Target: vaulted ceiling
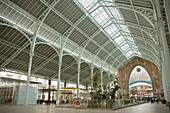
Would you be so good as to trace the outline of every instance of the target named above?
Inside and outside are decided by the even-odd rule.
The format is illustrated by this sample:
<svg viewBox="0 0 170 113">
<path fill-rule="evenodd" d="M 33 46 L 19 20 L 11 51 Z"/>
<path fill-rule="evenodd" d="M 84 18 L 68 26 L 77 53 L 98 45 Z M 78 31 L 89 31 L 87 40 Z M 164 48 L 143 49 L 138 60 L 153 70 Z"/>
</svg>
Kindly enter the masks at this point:
<svg viewBox="0 0 170 113">
<path fill-rule="evenodd" d="M 69 81 L 76 82 L 77 70 L 77 58 L 80 54 L 82 60 L 81 69 L 81 83 L 86 84 L 90 83 L 90 63 L 94 63 L 94 66 L 98 68 L 95 72 L 103 68 L 105 72 L 111 71 L 111 75 L 118 69 L 130 62 L 136 57 L 140 57 L 149 61 L 159 66 L 160 65 L 159 48 L 159 39 L 155 28 L 156 14 L 154 5 L 152 0 L 76 0 L 0 0 L 0 21 L 1 19 L 0 28 L 0 69 L 6 69 L 17 70 L 26 73 L 28 72 L 29 56 L 32 38 L 35 33 L 35 29 L 38 25 L 39 29 L 37 33 L 37 37 L 35 49 L 35 53 L 33 60 L 32 74 L 54 79 L 57 77 L 58 69 L 59 50 L 61 46 L 61 41 L 64 40 L 64 53 L 61 79 Z M 103 76 L 107 76 L 106 72 Z"/>
</svg>

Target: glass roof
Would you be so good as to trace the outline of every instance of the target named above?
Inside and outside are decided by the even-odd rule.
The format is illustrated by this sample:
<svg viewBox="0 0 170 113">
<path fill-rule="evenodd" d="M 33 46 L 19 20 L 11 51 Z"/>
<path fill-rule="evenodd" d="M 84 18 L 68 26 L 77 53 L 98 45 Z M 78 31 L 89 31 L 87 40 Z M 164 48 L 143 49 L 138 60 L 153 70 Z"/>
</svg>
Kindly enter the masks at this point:
<svg viewBox="0 0 170 113">
<path fill-rule="evenodd" d="M 78 0 L 79 2 L 89 13 L 100 25 L 105 31 L 113 40 L 117 45 L 124 53 L 126 56 L 127 57 L 129 58 L 137 54 L 138 55 L 140 56 L 141 54 L 132 37 L 130 34 L 130 32 L 127 27 L 123 21 L 123 20 L 118 10 L 115 6 L 114 2 L 111 0 Z"/>
</svg>

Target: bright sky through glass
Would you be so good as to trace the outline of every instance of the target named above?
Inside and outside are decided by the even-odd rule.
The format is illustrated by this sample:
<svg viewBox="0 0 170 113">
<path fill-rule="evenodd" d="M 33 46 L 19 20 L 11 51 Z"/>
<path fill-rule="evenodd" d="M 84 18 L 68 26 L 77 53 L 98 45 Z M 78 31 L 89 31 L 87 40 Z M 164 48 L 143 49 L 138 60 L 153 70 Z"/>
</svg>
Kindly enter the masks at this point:
<svg viewBox="0 0 170 113">
<path fill-rule="evenodd" d="M 101 1 L 95 0 L 78 0 L 80 3 L 90 14 L 100 25 L 105 31 L 113 40 L 117 45 L 124 53 L 128 58 L 134 56 L 132 55 L 137 54 L 140 56 L 141 54 L 138 49 L 138 48 L 135 43 L 127 27 L 123 21 L 123 20 L 117 9 L 114 4 L 113 0 L 105 0 Z M 124 35 L 127 34 L 129 35 Z"/>
</svg>

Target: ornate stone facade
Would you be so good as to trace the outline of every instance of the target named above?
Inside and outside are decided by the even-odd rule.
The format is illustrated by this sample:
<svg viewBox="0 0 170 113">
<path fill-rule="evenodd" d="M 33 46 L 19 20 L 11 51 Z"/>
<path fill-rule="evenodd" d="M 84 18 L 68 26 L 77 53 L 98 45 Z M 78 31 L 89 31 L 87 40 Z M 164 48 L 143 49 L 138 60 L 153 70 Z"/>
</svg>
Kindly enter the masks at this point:
<svg viewBox="0 0 170 113">
<path fill-rule="evenodd" d="M 153 93 L 156 94 L 162 87 L 162 81 L 161 74 L 157 66 L 154 64 L 148 61 L 144 60 L 140 58 L 136 58 L 134 59 L 129 63 L 122 68 L 118 70 L 118 79 L 119 77 L 118 82 L 119 86 L 121 86 L 123 91 L 124 89 L 127 93 L 128 95 L 129 91 L 129 79 L 131 72 L 135 66 L 136 67 L 138 65 L 139 65 L 145 68 L 146 70 L 149 74 L 151 78 L 153 87 Z"/>
</svg>

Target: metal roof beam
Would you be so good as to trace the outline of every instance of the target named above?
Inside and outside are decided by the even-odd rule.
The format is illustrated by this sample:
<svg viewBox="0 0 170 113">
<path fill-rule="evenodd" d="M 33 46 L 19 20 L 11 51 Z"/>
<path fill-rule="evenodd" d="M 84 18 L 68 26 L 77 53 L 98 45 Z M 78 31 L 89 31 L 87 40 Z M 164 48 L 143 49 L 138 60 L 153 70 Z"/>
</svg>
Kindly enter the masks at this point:
<svg viewBox="0 0 170 113">
<path fill-rule="evenodd" d="M 55 0 L 49 5 L 51 6 L 46 9 L 45 10 L 38 18 L 38 19 L 40 22 L 39 29 L 46 18 L 49 13 L 50 13 L 51 9 L 55 7 L 55 5 L 61 0 Z M 29 29 L 35 25 L 33 23 L 29 28 Z M 44 0 L 40 0 L 41 2 L 45 2 L 46 4 L 46 1 Z M 48 2 L 47 1 L 47 3 L 48 3 Z"/>
<path fill-rule="evenodd" d="M 108 26 L 112 24 L 127 25 L 128 26 L 134 27 L 140 29 L 140 27 L 139 26 L 141 26 L 142 27 L 142 30 L 144 29 L 145 31 L 149 31 L 150 30 L 150 32 L 155 32 L 153 28 L 147 26 L 143 26 L 143 25 L 136 24 L 132 22 L 129 22 L 129 21 L 124 21 L 125 20 L 115 19 L 115 18 L 112 18 L 112 23 L 111 23 L 105 27 L 106 29 Z M 113 22 L 116 21 L 116 22 Z M 145 29 L 146 29 L 146 30 Z"/>
<path fill-rule="evenodd" d="M 116 57 L 118 59 L 124 55 L 121 54 Z M 112 65 L 114 65 L 115 61 L 113 61 Z M 120 61 L 119 60 L 119 62 L 120 62 Z"/>
<path fill-rule="evenodd" d="M 155 59 L 151 57 L 150 59 L 150 56 L 147 54 L 149 53 L 145 54 L 147 56 L 143 57 L 142 58 L 150 61 L 158 65 L 159 67 L 159 64 Z M 125 60 L 124 60 L 120 63 L 125 63 L 127 61 Z M 122 65 L 118 65 L 117 68 L 118 68 Z M 144 57 L 148 56 L 147 57 L 147 58 Z M 140 57 L 139 55 L 138 57 Z M 152 59 L 151 60 L 151 58 L 152 58 Z"/>
<path fill-rule="evenodd" d="M 143 31 L 142 28 L 144 27 L 141 26 L 138 18 L 136 12 L 134 12 L 134 14 L 136 18 L 138 25 L 140 29 L 139 29 L 142 35 L 143 40 L 144 38 L 145 46 L 147 47 L 146 41 L 145 40 L 144 35 L 142 31 Z M 134 8 L 134 6 L 132 0 L 130 0 L 130 2 L 132 6 L 133 10 Z M 154 30 L 153 33 L 154 35 Z M 149 32 L 148 34 L 150 34 Z M 152 37 L 151 36 L 151 38 L 152 38 Z M 154 41 L 154 40 L 153 39 L 153 41 Z M 149 52 L 148 51 L 148 53 L 149 53 Z M 141 54 L 142 54 L 142 53 L 141 52 Z"/>
<path fill-rule="evenodd" d="M 17 5 L 12 2 L 8 0 L 9 1 L 3 0 L 4 2 L 2 3 L 6 3 L 5 4 L 13 9 L 23 15 L 27 18 L 28 18 L 34 22 L 38 19 L 36 18 L 21 8 L 17 6 Z M 47 25 L 43 23 L 42 26 L 44 28 L 47 30 L 47 28 L 50 33 L 51 31 L 55 34 L 60 37 L 63 35 L 59 33 L 58 32 L 51 28 Z M 26 28 L 27 30 L 29 29 L 27 28 Z M 53 7 L 52 10 L 54 9 Z M 71 41 L 70 39 L 69 42 Z M 74 41 L 73 43 L 75 44 Z M 88 17 L 88 14 L 87 15 Z"/>
<path fill-rule="evenodd" d="M 153 53 L 153 52 L 149 50 L 149 52 L 151 52 L 153 54 L 152 58 L 157 59 L 155 61 L 159 62 L 158 56 Z M 138 46 L 146 50 L 148 50 L 148 48 L 146 48 L 143 46 Z M 117 58 L 117 59 L 123 56 L 121 53 Z M 115 61 L 116 60 L 110 61 L 114 63 L 111 64 L 114 65 Z M 143 53 L 142 51 L 141 55 Z M 149 54 L 149 53 L 145 53 L 148 54 Z M 140 48 L 139 47 L 139 49 L 140 49 Z"/>
<path fill-rule="evenodd" d="M 134 6 L 126 4 L 121 4 L 121 3 L 116 1 L 115 4 L 117 8 L 119 8 L 131 10 L 136 12 L 142 15 L 143 16 L 149 21 L 153 28 L 154 28 L 154 13 L 155 13 L 153 9 L 143 8 L 145 7 Z"/>
<path fill-rule="evenodd" d="M 0 39 L 0 43 L 3 45 L 5 45 L 18 50 L 18 49 L 22 48 L 21 47 L 10 42 L 6 41 L 2 39 Z M 44 60 L 48 59 L 48 57 L 43 56 L 43 55 L 36 52 L 35 51 L 34 56 Z M 23 52 L 29 54 L 29 50 L 25 48 L 25 49 L 20 52 Z M 57 62 L 52 59 L 52 60 L 54 63 Z M 56 54 L 56 56 L 57 56 L 57 55 Z M 11 61 L 12 61 L 12 60 L 11 59 Z"/>
<path fill-rule="evenodd" d="M 158 55 L 160 54 L 156 54 L 148 48 L 144 47 L 145 46 L 140 44 L 140 46 L 138 43 L 138 47 L 141 48 L 142 48 L 151 53 L 155 56 L 156 60 L 158 60 L 159 62 Z M 141 54 L 142 54 L 142 53 L 141 52 Z M 148 52 L 148 54 L 149 54 L 149 53 Z"/>
<path fill-rule="evenodd" d="M 87 13 L 87 15 L 95 24 L 96 25 L 101 29 L 101 30 L 109 39 L 122 53 L 123 54 L 124 54 L 127 59 L 128 59 L 124 53 L 120 48 L 119 45 L 118 47 L 116 43 L 115 45 L 115 43 L 112 39 L 101 27 L 94 19 L 94 17 L 93 19 L 89 13 L 88 15 L 88 11 L 84 9 L 84 7 L 80 5 L 79 1 L 78 0 L 74 0 L 74 1 L 81 10 L 82 8 L 82 10 L 86 15 Z"/>
<path fill-rule="evenodd" d="M 149 27 L 142 26 L 137 24 L 126 22 L 125 23 L 126 25 L 130 27 L 136 28 L 144 32 L 149 36 L 150 36 L 154 43 L 157 44 L 158 44 L 157 41 L 157 37 L 156 37 L 154 29 L 150 29 Z"/>
<path fill-rule="evenodd" d="M 98 55 L 101 50 L 106 50 L 104 48 L 109 42 L 110 44 L 110 41 L 106 41 L 102 46 L 98 46 L 100 47 L 93 52 L 95 54 L 96 54 L 95 59 L 96 61 L 96 56 Z M 104 51 L 112 57 L 112 58 L 116 60 L 120 63 L 115 57 L 108 52 Z M 105 60 L 104 60 L 105 62 L 107 61 Z"/>
<path fill-rule="evenodd" d="M 155 21 L 156 17 L 155 19 L 156 15 L 156 11 L 155 13 L 154 9 L 149 10 L 150 9 L 146 9 L 145 7 L 134 6 L 125 4 L 118 3 L 120 2 L 115 2 L 117 8 L 127 9 L 135 12 L 143 16 L 152 26 L 154 28 L 155 34 L 156 37 L 154 37 L 156 41 L 156 44 L 159 45 L 159 41 L 155 26 L 155 23 L 156 19 Z M 154 8 L 154 6 L 152 7 Z"/>
<path fill-rule="evenodd" d="M 90 40 L 90 37 L 84 32 L 79 28 L 76 26 L 82 21 L 78 21 L 77 24 L 74 24 L 63 15 L 58 11 L 54 8 L 52 8 L 52 11 L 59 16 L 69 24 L 78 31 L 82 34 L 88 39 Z M 85 17 L 89 15 L 85 14 L 87 15 L 83 17 Z M 104 51 L 108 53 L 105 49 Z M 96 42 L 94 40 L 91 41 Z M 47 7 L 47 4 L 43 4 L 46 5 Z M 99 26 L 99 28 L 100 28 L 100 27 Z M 99 45 L 99 47 L 100 47 L 100 46 Z"/>
<path fill-rule="evenodd" d="M 68 78 L 67 81 L 71 81 L 73 79 L 77 77 L 77 73 L 75 73 L 73 77 Z M 83 69 L 81 69 L 83 70 L 79 72 L 82 73 L 86 71 L 88 68 L 89 70 L 89 66 L 88 66 Z"/>
<path fill-rule="evenodd" d="M 81 45 L 83 48 L 82 53 L 81 51 L 81 55 L 82 55 L 85 49 L 91 40 L 101 32 L 100 28 L 99 30 L 98 30 L 90 36 L 90 38 L 83 42 Z"/>
<path fill-rule="evenodd" d="M 103 2 L 114 3 L 116 6 L 116 4 L 119 5 L 123 5 L 124 6 L 125 5 L 129 7 L 131 7 L 131 5 L 126 3 L 124 3 L 120 1 L 117 0 L 113 1 L 108 1 L 102 0 Z M 145 7 L 138 6 L 134 6 L 134 8 L 138 9 L 137 8 L 143 9 L 142 8 L 153 13 L 155 11 L 153 9 Z M 128 1 L 128 3 L 129 3 L 129 2 Z"/>
<path fill-rule="evenodd" d="M 156 48 L 157 48 L 157 45 L 155 43 L 153 43 L 153 41 L 149 39 L 148 39 L 145 37 L 145 42 L 150 45 L 155 50 L 156 53 L 158 53 L 157 49 Z M 141 36 L 135 34 L 129 34 L 130 33 L 124 32 L 123 30 L 122 32 L 126 33 L 127 35 L 124 36 L 128 36 L 131 35 L 134 39 L 141 40 L 141 41 L 144 41 Z M 129 35 L 128 35 L 129 34 Z"/>
<path fill-rule="evenodd" d="M 23 65 L 27 67 L 29 65 L 28 62 L 25 62 L 21 60 L 17 59 L 13 59 L 12 62 L 16 62 L 15 63 Z M 44 70 L 48 72 L 55 72 L 55 70 L 43 67 L 42 66 L 42 70 Z M 0 58 L 4 60 L 8 59 L 7 58 L 6 56 L 2 55 L 0 55 Z M 39 67 L 39 65 L 33 65 L 33 68 Z"/>
<path fill-rule="evenodd" d="M 56 57 L 56 54 L 53 54 L 53 55 L 46 59 L 42 62 L 41 63 L 40 65 L 32 70 L 32 74 L 33 74 L 44 66 Z"/>
</svg>

